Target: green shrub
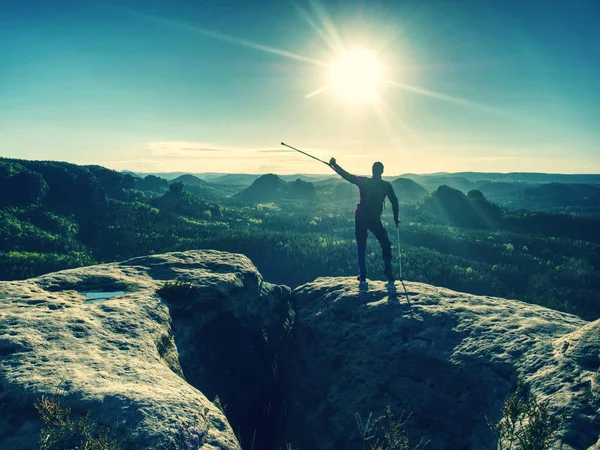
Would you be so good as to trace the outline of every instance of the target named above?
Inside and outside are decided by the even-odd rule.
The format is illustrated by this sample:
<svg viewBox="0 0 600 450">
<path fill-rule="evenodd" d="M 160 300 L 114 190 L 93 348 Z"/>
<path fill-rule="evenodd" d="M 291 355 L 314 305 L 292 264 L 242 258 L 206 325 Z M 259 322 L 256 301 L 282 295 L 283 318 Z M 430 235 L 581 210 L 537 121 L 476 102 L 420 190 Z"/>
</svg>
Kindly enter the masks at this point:
<svg viewBox="0 0 600 450">
<path fill-rule="evenodd" d="M 75 420 L 71 418 L 71 409 L 61 403 L 59 394 L 52 398 L 42 397 L 35 405 L 43 425 L 40 434 L 38 450 L 137 450 L 139 446 L 115 438 L 113 430 L 103 425 L 88 422 L 88 414 L 82 416 Z M 193 450 L 202 447 L 208 434 L 207 408 L 205 408 L 204 415 L 198 415 L 189 421 L 180 421 L 172 435 L 155 443 L 152 447 L 161 450 Z"/>
<path fill-rule="evenodd" d="M 366 421 L 363 421 L 359 413 L 355 413 L 355 417 L 360 434 L 363 440 L 362 446 L 362 450 L 407 450 L 411 449 L 409 439 L 407 434 L 406 425 L 412 414 L 406 414 L 402 413 L 399 418 L 395 418 L 391 410 L 390 406 L 387 406 L 385 414 L 373 420 L 373 414 L 369 413 Z M 424 448 L 428 442 L 422 440 L 415 446 L 411 448 L 414 450 L 419 450 Z"/>
<path fill-rule="evenodd" d="M 488 425 L 498 438 L 498 450 L 543 450 L 550 449 L 551 440 L 559 425 L 559 421 L 550 413 L 548 401 L 539 401 L 526 390 L 522 382 L 518 380 L 516 389 L 506 401 L 503 408 L 503 418 L 496 424 L 487 420 Z"/>
<path fill-rule="evenodd" d="M 59 398 L 50 398 L 42 397 L 35 405 L 43 425 L 40 433 L 39 450 L 120 450 L 125 448 L 123 442 L 113 438 L 109 428 L 93 423 L 88 423 L 88 414 L 82 416 L 76 420 L 71 419 L 71 409 L 61 404 Z"/>
</svg>

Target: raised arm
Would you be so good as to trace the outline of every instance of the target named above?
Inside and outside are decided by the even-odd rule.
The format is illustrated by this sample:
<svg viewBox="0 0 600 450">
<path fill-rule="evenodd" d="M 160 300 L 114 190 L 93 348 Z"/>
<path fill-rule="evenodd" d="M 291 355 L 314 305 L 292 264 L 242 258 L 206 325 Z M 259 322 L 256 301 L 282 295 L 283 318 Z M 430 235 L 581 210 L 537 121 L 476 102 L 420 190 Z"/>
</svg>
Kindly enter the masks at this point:
<svg viewBox="0 0 600 450">
<path fill-rule="evenodd" d="M 349 173 L 340 167 L 336 162 L 335 158 L 331 158 L 329 164 L 336 173 L 346 180 L 354 184 L 358 185 L 360 180 L 360 177 Z"/>
<path fill-rule="evenodd" d="M 396 226 L 398 226 L 399 220 L 399 207 L 398 200 L 393 187 L 390 183 L 387 183 L 387 195 L 392 205 L 393 213 L 394 217 L 394 221 L 396 224 Z"/>
</svg>

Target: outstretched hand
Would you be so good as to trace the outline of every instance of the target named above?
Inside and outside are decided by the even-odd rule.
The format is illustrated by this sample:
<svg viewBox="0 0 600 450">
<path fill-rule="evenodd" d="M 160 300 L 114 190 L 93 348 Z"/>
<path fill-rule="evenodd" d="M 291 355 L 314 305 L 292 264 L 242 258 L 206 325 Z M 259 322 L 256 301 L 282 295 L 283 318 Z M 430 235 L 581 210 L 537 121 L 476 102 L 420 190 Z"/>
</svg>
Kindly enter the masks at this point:
<svg viewBox="0 0 600 450">
<path fill-rule="evenodd" d="M 332 157 L 329 162 L 330 167 L 331 166 L 336 164 L 336 159 Z"/>
<path fill-rule="evenodd" d="M 399 218 L 397 217 L 396 218 L 395 216 L 394 221 L 397 229 L 399 226 Z"/>
</svg>

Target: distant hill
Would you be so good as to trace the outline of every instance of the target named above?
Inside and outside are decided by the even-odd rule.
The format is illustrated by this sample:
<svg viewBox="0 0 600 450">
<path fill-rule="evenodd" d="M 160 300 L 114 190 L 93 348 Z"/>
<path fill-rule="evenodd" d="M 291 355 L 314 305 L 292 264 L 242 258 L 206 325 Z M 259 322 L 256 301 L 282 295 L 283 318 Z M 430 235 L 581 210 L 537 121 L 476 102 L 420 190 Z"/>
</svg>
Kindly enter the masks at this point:
<svg viewBox="0 0 600 450">
<path fill-rule="evenodd" d="M 600 185 L 577 183 L 555 183 L 533 184 L 521 182 L 485 182 L 478 185 L 478 189 L 489 199 L 512 209 L 525 209 L 533 211 L 575 213 L 580 215 L 593 216 L 600 216 Z"/>
<path fill-rule="evenodd" d="M 171 180 L 173 182 L 178 182 L 182 183 L 187 186 L 191 186 L 202 187 L 209 185 L 209 183 L 193 175 L 189 174 L 185 174 Z"/>
<path fill-rule="evenodd" d="M 350 183 L 343 181 L 332 186 L 331 193 L 331 197 L 339 201 L 349 200 L 358 202 L 360 198 L 359 190 L 356 186 Z"/>
<path fill-rule="evenodd" d="M 512 203 L 522 209 L 529 209 L 535 211 L 568 212 L 577 213 L 587 215 L 600 214 L 600 185 L 593 185 L 578 183 L 550 183 L 546 184 L 535 185 L 527 187 L 518 194 Z"/>
<path fill-rule="evenodd" d="M 134 172 L 126 170 L 121 170 L 123 171 L 119 172 L 125 175 L 129 175 L 133 176 L 137 178 L 142 178 L 141 176 Z"/>
<path fill-rule="evenodd" d="M 34 202 L 67 211 L 79 210 L 105 204 L 109 196 L 120 200 L 129 198 L 137 194 L 133 192 L 139 179 L 132 176 L 98 166 L 81 166 L 65 162 L 47 161 L 36 161 L 0 158 L 0 164 L 3 168 L 0 172 L 0 191 L 8 193 L 5 200 L 9 204 L 23 200 L 22 204 Z"/>
<path fill-rule="evenodd" d="M 230 185 L 234 186 L 247 187 L 251 185 L 254 181 L 260 177 L 260 175 L 252 174 L 226 174 L 211 179 L 211 183 L 222 185 Z"/>
<path fill-rule="evenodd" d="M 528 188 L 534 185 L 528 183 L 520 182 L 496 181 L 480 181 L 477 185 L 477 189 L 481 191 L 489 201 L 497 203 L 512 209 L 522 209 L 519 204 L 521 202 L 518 200 L 523 192 Z"/>
<path fill-rule="evenodd" d="M 477 187 L 475 183 L 464 177 L 458 176 L 451 174 L 421 175 L 407 174 L 400 177 L 403 178 L 410 179 L 417 183 L 430 192 L 434 191 L 441 186 L 444 185 L 457 189 L 465 193 Z"/>
<path fill-rule="evenodd" d="M 139 179 L 136 183 L 137 188 L 143 191 L 151 196 L 161 195 L 169 189 L 169 183 L 166 179 L 158 177 L 154 175 L 148 175 L 143 178 Z"/>
<path fill-rule="evenodd" d="M 418 202 L 424 199 L 429 193 L 424 187 L 412 180 L 407 178 L 398 178 L 391 182 L 397 197 L 400 202 Z"/>
<path fill-rule="evenodd" d="M 150 200 L 150 204 L 162 210 L 167 211 L 189 217 L 196 218 L 203 218 L 207 217 L 206 211 L 210 211 L 210 217 L 215 216 L 220 216 L 220 207 L 216 205 L 212 205 L 201 199 L 197 196 L 187 191 L 188 187 L 184 187 L 184 184 L 180 182 L 172 182 L 168 191 L 161 196 Z"/>
<path fill-rule="evenodd" d="M 299 179 L 302 181 L 315 182 L 330 178 L 331 174 L 322 175 L 304 174 L 294 174 L 290 175 L 279 175 L 284 181 L 291 182 L 295 181 Z"/>
<path fill-rule="evenodd" d="M 11 206 L 25 206 L 31 204 L 38 204 L 46 197 L 49 186 L 42 176 L 38 173 L 31 170 L 24 165 L 18 163 L 0 159 L 0 207 Z"/>
<path fill-rule="evenodd" d="M 278 201 L 284 199 L 288 191 L 288 184 L 278 176 L 274 174 L 266 174 L 258 178 L 247 188 L 239 192 L 232 197 L 235 200 L 251 203 L 270 202 Z"/>
<path fill-rule="evenodd" d="M 498 173 L 463 172 L 454 174 L 463 177 L 472 181 L 483 180 L 500 181 L 535 184 L 560 183 L 579 183 L 600 185 L 600 174 L 559 174 L 520 172 Z"/>
<path fill-rule="evenodd" d="M 596 202 L 600 200 L 600 186 L 577 183 L 566 184 L 562 183 L 551 183 L 532 186 L 525 189 L 521 195 L 522 198 L 541 200 L 562 204 L 566 203 L 577 204 L 585 204 L 591 201 Z"/>
<path fill-rule="evenodd" d="M 556 174 L 517 172 L 505 173 L 483 172 L 465 172 L 449 173 L 442 172 L 429 174 L 406 173 L 400 177 L 383 177 L 394 184 L 400 201 L 407 202 L 419 201 L 426 197 L 427 192 L 433 192 L 443 185 L 456 189 L 466 194 L 473 190 L 479 190 L 487 200 L 514 210 L 524 209 L 543 212 L 575 214 L 590 217 L 600 217 L 600 174 Z M 209 173 L 192 175 L 175 172 L 162 175 L 171 179 L 189 180 L 183 182 L 193 194 L 208 200 L 222 200 L 250 186 L 260 176 L 253 174 L 227 174 Z M 335 175 L 284 175 L 279 177 L 283 182 L 299 180 L 312 182 L 316 190 L 317 197 L 324 201 L 352 202 L 358 200 L 358 193 L 356 189 Z M 136 189 L 140 189 L 150 195 L 159 195 L 167 191 L 168 185 L 153 176 L 135 183 Z M 117 192 L 122 189 L 120 181 L 110 182 L 103 167 L 98 176 L 107 178 L 100 182 L 111 196 L 118 196 Z M 199 185 L 197 180 L 205 181 L 205 176 L 213 186 Z M 413 184 L 408 181 L 398 182 L 399 179 L 412 180 Z"/>
<path fill-rule="evenodd" d="M 182 183 L 191 194 L 204 200 L 211 201 L 219 201 L 239 191 L 239 190 L 205 181 L 191 174 L 184 174 L 172 180 L 171 183 Z"/>
<path fill-rule="evenodd" d="M 314 183 L 320 198 L 325 201 L 329 201 L 333 200 L 342 202 L 347 201 L 357 202 L 360 198 L 358 188 L 340 177 L 331 177 Z M 400 202 L 419 202 L 425 198 L 429 194 L 427 190 L 417 183 L 412 180 L 405 178 L 397 178 L 388 181 L 391 183 Z"/>
<path fill-rule="evenodd" d="M 214 177 L 210 179 L 211 183 L 224 185 L 241 186 L 248 187 L 257 179 L 262 175 L 258 174 L 222 174 L 224 175 Z M 281 180 L 288 182 L 293 182 L 299 179 L 303 181 L 314 182 L 330 177 L 330 175 L 319 175 L 297 174 L 290 175 L 278 175 Z M 201 175 L 200 178 L 204 178 Z"/>
<path fill-rule="evenodd" d="M 137 176 L 141 178 L 144 178 L 148 176 L 153 176 L 161 178 L 170 181 L 178 177 L 186 174 L 186 172 L 132 172 L 124 169 L 121 173 L 129 173 Z"/>
<path fill-rule="evenodd" d="M 169 189 L 169 185 L 175 182 L 181 182 L 189 193 L 205 201 L 219 201 L 238 191 L 233 189 L 214 185 L 189 174 L 181 175 L 170 183 L 166 179 L 150 174 L 142 178 L 134 174 L 120 172 L 96 165 L 82 166 L 64 162 L 46 161 L 35 161 L 0 158 L 0 206 L 15 204 L 42 203 L 51 208 L 59 208 L 65 211 L 77 211 L 106 203 L 108 198 L 123 201 L 142 201 L 165 194 Z"/>
<path fill-rule="evenodd" d="M 247 188 L 232 196 L 233 200 L 251 203 L 273 202 L 285 200 L 293 200 L 314 201 L 317 197 L 315 188 L 313 184 L 302 180 L 298 178 L 294 182 L 288 183 L 276 174 L 267 174 L 258 178 Z"/>
<path fill-rule="evenodd" d="M 357 187 L 337 176 L 325 178 L 327 179 L 314 182 L 314 184 L 318 197 L 321 201 L 329 203 L 334 202 L 342 204 L 345 203 L 358 201 L 359 197 L 359 191 Z"/>
<path fill-rule="evenodd" d="M 332 176 L 334 177 L 330 177 L 317 181 L 314 182 L 314 183 L 316 187 L 324 186 L 328 186 L 338 184 L 344 182 L 345 182 L 341 177 L 337 176 Z"/>
<path fill-rule="evenodd" d="M 462 172 L 450 173 L 440 172 L 442 173 L 422 174 L 407 173 L 400 176 L 406 178 L 410 178 L 418 181 L 422 178 L 440 179 L 461 178 L 473 183 L 494 182 L 519 183 L 535 184 L 554 183 L 569 183 L 600 184 L 600 174 L 558 174 L 527 172 L 511 172 L 505 173 L 483 172 Z M 426 185 L 426 183 L 421 184 Z"/>
<path fill-rule="evenodd" d="M 532 186 L 532 184 L 520 182 L 496 181 L 482 181 L 477 184 L 477 188 L 489 199 L 496 202 L 505 203 L 513 200 L 528 187 Z"/>
<path fill-rule="evenodd" d="M 425 212 L 431 215 L 441 222 L 457 226 L 473 228 L 494 228 L 502 218 L 503 214 L 501 208 L 494 204 L 489 202 L 479 190 L 472 190 L 466 195 L 459 190 L 444 185 L 441 186 L 423 201 L 422 208 Z"/>
<path fill-rule="evenodd" d="M 290 183 L 286 197 L 287 199 L 292 200 L 315 201 L 317 198 L 315 187 L 311 182 L 304 181 L 299 178 L 294 181 L 295 182 Z"/>
<path fill-rule="evenodd" d="M 349 201 L 356 202 L 360 199 L 358 187 L 346 181 L 339 177 L 332 177 L 314 183 L 317 193 L 321 200 L 326 201 L 333 201 L 344 202 Z M 390 181 L 400 202 L 419 202 L 425 198 L 429 194 L 427 190 L 417 183 L 412 180 L 405 178 L 398 178 Z"/>
<path fill-rule="evenodd" d="M 600 185 L 600 174 L 560 174 L 525 172 L 510 172 L 506 173 L 492 172 L 439 172 L 437 173 L 421 174 L 409 173 L 393 176 L 383 176 L 386 180 L 391 181 L 399 177 L 412 179 L 429 189 L 429 183 L 441 183 L 455 187 L 456 181 L 452 183 L 451 178 L 462 178 L 462 183 L 468 182 L 476 184 L 487 182 L 525 183 L 530 184 L 564 183 L 568 184 L 577 183 Z M 136 172 L 124 170 L 120 172 L 142 177 L 149 175 L 154 175 L 168 180 L 172 180 L 186 174 L 191 174 L 203 180 L 220 184 L 244 184 L 248 186 L 261 174 L 231 174 L 212 172 Z M 299 178 L 304 181 L 318 182 L 333 177 L 328 173 L 322 174 L 303 174 L 279 175 L 285 181 L 294 181 Z M 423 182 L 421 178 L 429 178 L 430 182 Z M 466 186 L 457 187 L 463 190 Z M 438 189 L 438 185 L 433 188 Z"/>
</svg>

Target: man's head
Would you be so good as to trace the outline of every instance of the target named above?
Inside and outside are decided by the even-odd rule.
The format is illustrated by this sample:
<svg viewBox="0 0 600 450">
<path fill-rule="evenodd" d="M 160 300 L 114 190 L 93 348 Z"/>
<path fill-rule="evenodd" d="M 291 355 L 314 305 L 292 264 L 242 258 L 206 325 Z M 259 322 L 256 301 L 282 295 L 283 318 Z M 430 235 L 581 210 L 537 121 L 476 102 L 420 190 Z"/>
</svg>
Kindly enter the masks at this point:
<svg viewBox="0 0 600 450">
<path fill-rule="evenodd" d="M 382 163 L 380 162 L 375 162 L 372 167 L 372 173 L 373 177 L 378 178 L 380 178 L 384 170 L 384 167 Z"/>
</svg>

